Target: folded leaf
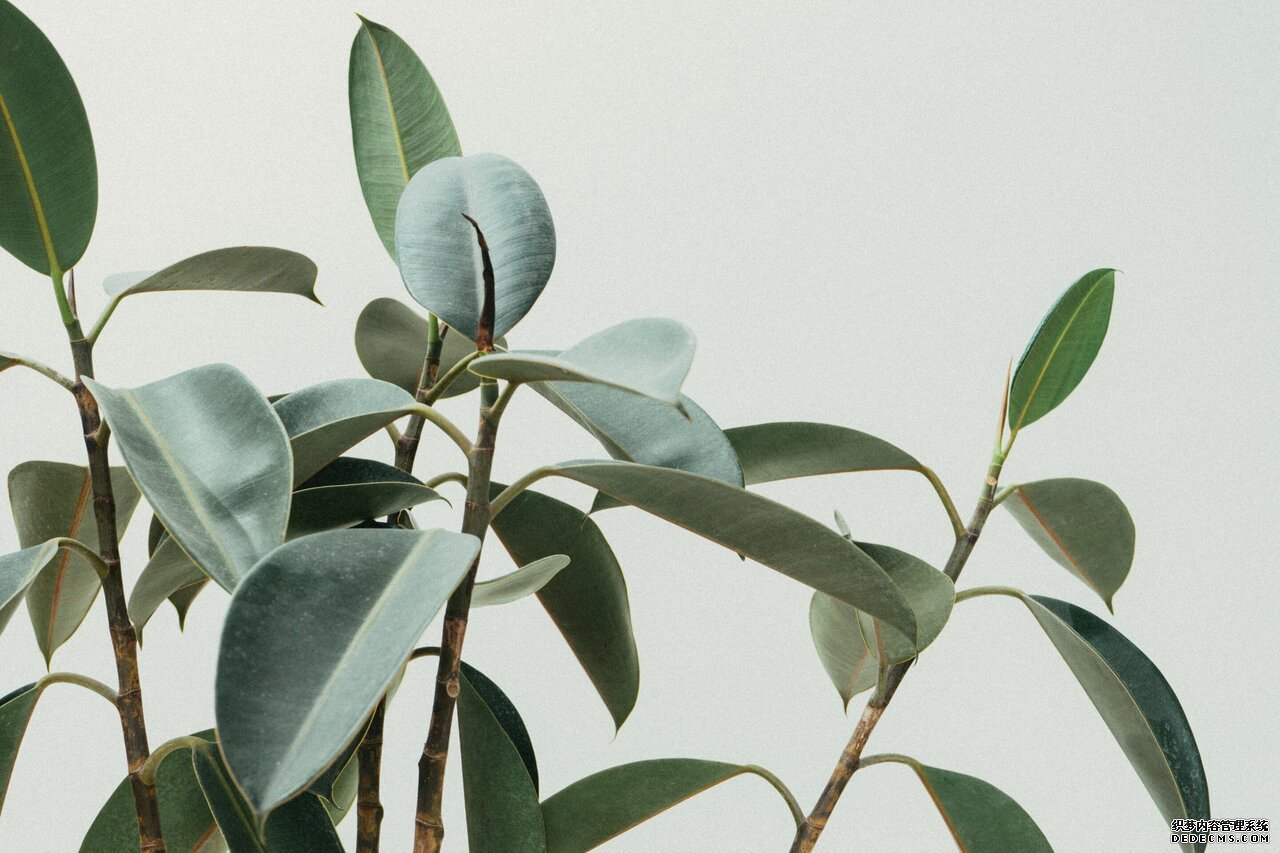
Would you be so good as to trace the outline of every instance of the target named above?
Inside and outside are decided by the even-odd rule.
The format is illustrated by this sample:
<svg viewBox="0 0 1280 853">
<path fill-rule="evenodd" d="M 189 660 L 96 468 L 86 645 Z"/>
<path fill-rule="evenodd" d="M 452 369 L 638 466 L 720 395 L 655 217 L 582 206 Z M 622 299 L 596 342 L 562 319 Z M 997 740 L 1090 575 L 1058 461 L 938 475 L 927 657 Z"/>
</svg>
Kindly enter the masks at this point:
<svg viewBox="0 0 1280 853">
<path fill-rule="evenodd" d="M 203 570 L 226 589 L 233 590 L 258 560 L 283 541 L 290 500 L 292 471 L 287 434 L 259 391 L 235 367 L 208 364 L 135 389 L 110 389 L 92 380 L 85 380 L 100 405 L 131 474 L 168 531 Z"/>
<path fill-rule="evenodd" d="M 76 85 L 60 55 L 39 28 L 10 2 L 0 1 L 0 72 L 0 121 L 0 245 L 26 265 L 43 274 L 72 268 L 83 255 L 92 233 L 97 211 L 97 170 L 91 131 Z"/>
<path fill-rule="evenodd" d="M 259 819 L 313 781 L 356 734 L 437 611 L 469 569 L 479 549 L 475 537 L 441 531 L 353 530 L 319 533 L 283 545 L 263 560 L 235 591 L 225 620 L 216 678 L 216 713 L 223 754 L 249 804 Z"/>
<path fill-rule="evenodd" d="M 811 600 L 809 615 L 810 632 L 821 663 L 839 694 L 846 709 L 853 696 L 876 686 L 878 679 L 877 653 L 868 647 L 859 622 L 860 612 L 855 608 L 821 592 L 815 592 Z"/>
<path fill-rule="evenodd" d="M 122 274 L 109 277 L 104 281 L 104 288 L 108 294 L 119 299 L 135 294 L 180 291 L 223 291 L 292 293 L 319 302 L 313 291 L 318 269 L 309 258 L 296 252 L 272 247 L 240 246 L 212 250 L 192 256 L 151 274 Z"/>
<path fill-rule="evenodd" d="M 393 514 L 401 510 L 443 497 L 410 475 L 392 466 L 377 461 L 340 456 L 297 488 L 293 495 L 287 537 L 291 539 L 312 533 L 353 526 L 369 519 Z"/>
<path fill-rule="evenodd" d="M 43 686 L 39 681 L 19 688 L 0 699 L 0 811 L 3 807 L 8 786 L 20 747 L 36 705 L 43 691 Z"/>
<path fill-rule="evenodd" d="M 1109 487 L 1088 480 L 1063 478 L 1022 484 L 1002 503 L 1014 516 L 1023 528 L 1049 556 L 1092 588 L 1112 610 L 1113 596 L 1127 577 L 1133 561 L 1136 534 L 1133 520 L 1120 498 Z"/>
<path fill-rule="evenodd" d="M 465 216 L 475 221 L 484 235 L 496 276 L 494 337 L 507 334 L 530 309 L 546 285 L 554 264 L 556 243 L 552 218 L 541 190 L 531 176 L 513 161 L 492 153 L 439 159 L 418 170 L 401 197 L 396 218 L 395 241 L 401 276 L 412 297 L 452 328 L 474 341 L 479 335 L 479 320 L 484 300 L 483 264 L 475 230 Z"/>
<path fill-rule="evenodd" d="M 191 589 L 200 590 L 208 581 L 210 577 L 195 564 L 171 537 L 166 537 L 161 543 L 143 569 L 133 587 L 128 602 L 129 613 L 140 639 L 144 628 L 161 604 L 179 591 Z"/>
<path fill-rule="evenodd" d="M 1016 431 L 1038 420 L 1066 399 L 1084 377 L 1099 351 L 1108 328 L 1114 292 L 1114 269 L 1099 269 L 1086 274 L 1065 292 L 1045 316 L 1020 360 L 1013 377 L 1008 400 L 1008 422 L 1011 430 Z"/>
<path fill-rule="evenodd" d="M 390 29 L 363 18 L 350 52 L 348 92 L 355 161 L 365 201 L 380 239 L 394 259 L 395 219 L 398 202 L 406 184 L 421 167 L 440 158 L 461 155 L 461 149 L 450 115 L 434 80 L 413 50 Z"/>
<path fill-rule="evenodd" d="M 538 597 L 590 679 L 619 729 L 633 710 L 639 689 L 639 666 L 625 580 L 613 552 L 595 522 L 578 509 L 536 491 L 522 491 L 491 523 L 492 529 L 516 563 L 526 565 L 558 555 L 568 556 L 571 562 L 538 592 Z M 495 495 L 504 487 L 496 482 L 492 487 Z"/>
<path fill-rule="evenodd" d="M 529 563 L 506 575 L 476 584 L 473 591 L 471 607 L 495 606 L 513 602 L 542 589 L 562 570 L 570 564 L 570 558 L 561 554 L 555 554 Z"/>
<path fill-rule="evenodd" d="M 652 398 L 677 407 L 681 402 L 680 388 L 691 365 L 695 347 L 694 337 L 689 329 L 676 321 L 658 318 L 626 321 L 590 336 L 557 355 L 539 351 L 495 353 L 471 363 L 469 369 L 477 375 L 518 382 L 587 382 Z"/>
<path fill-rule="evenodd" d="M 31 461 L 20 464 L 10 472 L 8 483 L 10 502 L 21 548 L 26 548 L 60 537 L 76 539 L 95 552 L 99 546 L 90 475 L 86 467 L 57 462 Z M 66 550 L 59 555 L 56 569 L 39 574 L 27 590 L 26 601 L 38 645 L 48 665 L 54 651 L 74 634 L 95 601 L 101 584 L 96 570 L 78 553 Z M 115 499 L 117 536 L 123 535 L 140 497 L 136 486 L 124 468 L 112 468 L 111 478 Z"/>
</svg>

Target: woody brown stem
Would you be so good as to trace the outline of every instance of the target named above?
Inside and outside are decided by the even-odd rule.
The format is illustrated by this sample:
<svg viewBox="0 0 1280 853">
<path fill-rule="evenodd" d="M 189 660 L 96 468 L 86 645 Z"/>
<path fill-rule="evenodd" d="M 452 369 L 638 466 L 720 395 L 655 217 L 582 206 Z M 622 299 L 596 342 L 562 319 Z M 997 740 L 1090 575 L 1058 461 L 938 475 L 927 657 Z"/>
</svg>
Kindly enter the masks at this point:
<svg viewBox="0 0 1280 853">
<path fill-rule="evenodd" d="M 831 776 L 806 820 L 798 829 L 790 853 L 811 853 L 824 829 L 835 806 L 859 764 L 862 753 L 871 735 L 910 667 L 913 661 L 906 661 L 890 667 L 880 687 L 868 702 L 848 743 L 843 751 Z M 956 580 L 973 551 L 992 509 L 1005 454 L 997 444 L 979 500 L 971 518 L 962 535 L 957 537 L 944 569 L 945 573 L 952 581 Z"/>
<path fill-rule="evenodd" d="M 100 554 L 107 568 L 102 584 L 117 672 L 118 686 L 116 703 L 121 724 L 128 766 L 128 774 L 136 810 L 141 853 L 160 853 L 165 850 L 156 790 L 142 779 L 140 773 L 149 755 L 138 666 L 136 634 L 128 612 L 121 571 L 116 524 L 116 506 L 111 482 L 106 430 L 102 423 L 97 404 L 81 379 L 93 377 L 92 343 L 85 339 L 76 320 L 68 325 L 76 376 L 73 391 L 80 414 L 89 465 Z"/>
</svg>

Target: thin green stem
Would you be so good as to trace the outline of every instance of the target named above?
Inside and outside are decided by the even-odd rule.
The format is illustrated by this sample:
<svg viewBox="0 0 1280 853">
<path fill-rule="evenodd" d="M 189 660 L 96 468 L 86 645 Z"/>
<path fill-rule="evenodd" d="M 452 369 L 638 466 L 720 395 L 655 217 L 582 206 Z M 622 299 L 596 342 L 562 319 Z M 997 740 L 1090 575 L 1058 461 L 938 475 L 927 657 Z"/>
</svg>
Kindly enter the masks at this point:
<svg viewBox="0 0 1280 853">
<path fill-rule="evenodd" d="M 522 384 L 515 382 L 508 382 L 494 403 L 492 410 L 493 417 L 500 420 L 507 406 L 517 389 Z"/>
<path fill-rule="evenodd" d="M 456 482 L 464 486 L 467 484 L 467 476 L 460 472 L 446 472 L 435 476 L 425 481 L 425 485 L 430 488 L 435 488 L 448 482 Z"/>
<path fill-rule="evenodd" d="M 58 542 L 58 547 L 73 551 L 85 559 L 98 575 L 100 581 L 105 581 L 110 573 L 109 567 L 97 551 L 90 548 L 77 540 L 67 537 L 59 537 Z"/>
<path fill-rule="evenodd" d="M 438 657 L 441 652 L 441 647 L 437 646 L 426 646 L 415 649 L 411 654 L 409 658 L 410 662 L 426 657 Z"/>
<path fill-rule="evenodd" d="M 877 764 L 886 763 L 900 763 L 915 768 L 919 766 L 919 762 L 906 755 L 894 753 L 882 753 L 861 758 L 859 762 L 859 769 Z"/>
<path fill-rule="evenodd" d="M 423 402 L 429 405 L 437 401 L 457 378 L 466 372 L 468 365 L 483 354 L 478 351 L 467 354 L 447 371 L 439 379 L 424 397 Z"/>
<path fill-rule="evenodd" d="M 965 533 L 965 525 L 947 489 L 935 472 L 929 467 L 921 465 L 917 470 L 928 479 L 942 503 L 948 515 L 956 538 L 964 537 Z"/>
<path fill-rule="evenodd" d="M 1014 484 L 1000 489 L 995 495 L 993 499 L 993 506 L 998 506 L 1005 500 L 1020 488 L 1024 484 Z"/>
<path fill-rule="evenodd" d="M 448 418 L 430 406 L 418 404 L 408 411 L 412 414 L 421 416 L 425 421 L 429 421 L 447 435 L 466 456 L 472 449 L 472 443 L 458 427 Z"/>
<path fill-rule="evenodd" d="M 139 772 L 139 777 L 148 785 L 154 785 L 157 772 L 164 759 L 171 753 L 181 749 L 190 749 L 207 746 L 208 742 L 194 735 L 187 735 L 175 738 L 160 744 L 148 757 Z"/>
<path fill-rule="evenodd" d="M 509 485 L 492 500 L 491 504 L 490 517 L 495 517 L 521 492 L 537 482 L 555 474 L 556 469 L 552 467 L 540 467 L 524 475 Z"/>
<path fill-rule="evenodd" d="M 981 596 L 1000 595 L 1021 599 L 1025 596 L 1024 592 L 1016 588 L 1007 586 L 986 586 L 968 589 L 957 593 L 954 600 L 957 603 Z"/>
<path fill-rule="evenodd" d="M 90 690 L 108 701 L 113 707 L 117 705 L 118 695 L 116 691 L 105 684 L 93 678 L 76 673 L 66 672 L 54 672 L 48 674 L 40 679 L 39 684 L 41 688 L 49 684 L 58 683 L 72 684 Z"/>
<path fill-rule="evenodd" d="M 743 769 L 762 778 L 772 786 L 783 798 L 791 812 L 797 828 L 801 827 L 805 820 L 805 813 L 792 793 L 782 780 L 770 771 L 758 765 L 745 765 Z"/>
<path fill-rule="evenodd" d="M 54 264 L 50 272 L 50 277 L 54 290 L 62 322 L 73 338 L 81 336 L 79 322 L 75 312 L 71 307 L 64 284 L 64 272 Z"/>
<path fill-rule="evenodd" d="M 64 375 L 39 361 L 10 352 L 0 352 L 0 362 L 7 361 L 14 365 L 28 368 L 50 379 L 68 391 L 74 393 L 74 382 Z"/>
<path fill-rule="evenodd" d="M 91 344 L 96 342 L 111 317 L 122 300 L 124 294 L 117 294 L 112 296 L 95 322 L 87 337 Z"/>
</svg>

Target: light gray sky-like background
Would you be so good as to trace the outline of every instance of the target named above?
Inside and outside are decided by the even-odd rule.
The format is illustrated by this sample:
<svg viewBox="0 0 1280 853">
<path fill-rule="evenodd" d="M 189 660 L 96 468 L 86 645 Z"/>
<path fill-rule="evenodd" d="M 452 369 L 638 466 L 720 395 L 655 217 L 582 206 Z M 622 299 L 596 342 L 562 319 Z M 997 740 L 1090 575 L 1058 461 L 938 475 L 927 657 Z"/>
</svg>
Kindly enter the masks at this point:
<svg viewBox="0 0 1280 853">
<path fill-rule="evenodd" d="M 288 246 L 316 259 L 324 309 L 293 297 L 195 294 L 133 298 L 101 339 L 98 374 L 106 384 L 137 385 L 207 361 L 234 362 L 267 393 L 361 372 L 350 338 L 357 312 L 375 296 L 407 297 L 367 218 L 352 162 L 345 90 L 355 10 L 396 30 L 419 50 L 445 94 L 467 152 L 500 151 L 524 165 L 544 187 L 560 235 L 556 272 L 542 299 L 510 338 L 516 346 L 557 347 L 632 316 L 675 316 L 696 330 L 700 350 L 686 390 L 725 426 L 780 419 L 828 420 L 885 436 L 938 470 L 967 514 L 985 471 L 1005 369 L 1060 291 L 1088 269 L 1120 268 L 1111 332 L 1095 366 L 1071 400 L 1020 438 L 1005 481 L 1072 475 L 1105 481 L 1125 499 L 1138 525 L 1137 559 L 1112 621 L 1162 668 L 1181 698 L 1205 759 L 1215 817 L 1280 819 L 1277 647 L 1280 370 L 1280 11 L 1266 3 L 666 4 L 275 4 L 22 3 L 66 57 L 87 105 L 99 156 L 101 203 L 94 240 L 78 270 L 82 306 L 93 315 L 106 274 L 161 266 L 209 248 L 249 243 Z M 639 704 L 620 735 L 543 611 L 531 600 L 476 614 L 466 653 L 518 703 L 537 747 L 544 793 L 610 765 L 649 757 L 694 756 L 769 766 L 810 806 L 852 729 L 808 639 L 806 588 L 631 509 L 599 517 L 627 573 L 643 670 Z M 1007 598 L 964 603 L 901 690 L 869 746 L 985 778 L 1019 800 L 1060 851 L 1166 851 L 1168 829 L 1083 692 L 1025 611 Z M 72 850 L 124 770 L 117 720 L 96 696 L 59 686 L 38 705 L 0 821 L 0 850 Z M 763 491 L 825 521 L 839 507 L 861 539 L 895 544 L 940 564 L 950 544 L 946 519 L 922 478 L 884 473 L 775 484 Z M 184 635 L 167 607 L 148 629 L 141 669 L 152 744 L 210 725 L 216 643 L 227 598 L 213 589 L 197 600 Z M 745 777 L 700 796 L 608 845 L 611 851 L 782 851 L 792 834 L 786 809 L 762 781 Z M 890 764 L 860 772 L 838 807 L 820 850 L 952 850 L 945 827 L 910 771 Z M 0 376 L 0 459 L 5 470 L 31 457 L 81 462 L 77 417 L 64 393 L 30 372 Z M 406 850 L 432 667 L 414 667 L 390 712 L 384 849 Z M 1104 609 L 998 512 L 960 585 L 1009 584 Z M 520 394 L 504 422 L 495 474 L 506 481 L 541 463 L 602 454 L 592 440 L 533 394 Z M 0 345 L 69 368 L 49 285 L 8 257 L 0 258 Z M 54 658 L 54 667 L 114 679 L 102 607 Z M 21 612 L 0 639 L 0 692 L 38 678 L 45 668 Z M 465 849 L 457 764 L 447 786 L 449 849 Z M 124 542 L 129 581 L 142 566 L 144 514 Z M 432 440 L 419 468 L 458 467 L 448 445 Z M 563 486 L 555 491 L 585 507 L 587 492 Z M 446 407 L 470 424 L 472 400 Z M 447 509 L 419 516 L 453 525 Z M 390 459 L 381 438 L 366 450 Z M 0 551 L 18 547 L 5 528 Z"/>
</svg>

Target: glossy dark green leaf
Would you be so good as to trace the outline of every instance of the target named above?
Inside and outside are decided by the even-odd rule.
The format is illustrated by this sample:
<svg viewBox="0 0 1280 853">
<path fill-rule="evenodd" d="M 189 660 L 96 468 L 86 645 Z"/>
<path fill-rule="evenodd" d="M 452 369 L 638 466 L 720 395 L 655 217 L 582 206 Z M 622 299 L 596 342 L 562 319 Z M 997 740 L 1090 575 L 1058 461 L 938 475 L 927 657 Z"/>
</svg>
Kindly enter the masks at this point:
<svg viewBox="0 0 1280 853">
<path fill-rule="evenodd" d="M 53 45 L 34 23 L 7 0 L 0 0 L 0 115 L 4 127 L 0 134 L 0 245 L 25 264 L 42 273 L 69 269 L 79 261 L 90 240 L 97 212 L 97 172 L 93 141 L 85 110 L 72 76 Z"/>
<path fill-rule="evenodd" d="M 353 526 L 367 519 L 384 516 L 430 501 L 444 499 L 439 494 L 408 474 L 394 467 L 377 461 L 348 457 L 339 457 L 298 487 L 293 496 L 287 535 L 289 539 L 317 532 Z"/>
<path fill-rule="evenodd" d="M 165 756 L 157 770 L 156 785 L 165 840 L 169 850 L 196 853 L 216 853 L 227 850 L 227 846 L 216 824 L 194 773 L 190 748 L 181 747 Z M 139 846 L 136 809 L 129 780 L 121 781 L 99 812 L 83 840 L 79 853 L 137 853 Z M 211 729 L 195 734 L 199 738 L 212 742 L 215 735 Z"/>
<path fill-rule="evenodd" d="M 293 483 L 298 484 L 304 482 L 356 444 L 411 411 L 416 405 L 413 397 L 394 385 L 374 379 L 355 378 L 326 381 L 291 393 L 274 403 L 274 410 L 287 431 L 293 455 Z"/>
<path fill-rule="evenodd" d="M 99 546 L 90 476 L 87 467 L 55 462 L 29 461 L 11 470 L 8 480 L 9 497 L 21 548 L 32 547 L 53 538 L 64 537 L 75 539 L 96 552 Z M 48 665 L 54 651 L 74 634 L 94 603 L 101 585 L 97 572 L 80 554 L 64 550 L 59 556 L 56 568 L 38 574 L 26 593 L 26 602 L 39 647 Z M 111 479 L 115 498 L 117 535 L 122 536 L 141 496 L 125 468 L 112 468 Z"/>
<path fill-rule="evenodd" d="M 428 321 L 407 305 L 394 299 L 379 298 L 370 302 L 362 311 L 357 321 L 355 333 L 355 347 L 362 364 L 371 377 L 397 385 L 410 394 L 416 394 L 426 354 L 428 335 Z M 463 358 L 476 350 L 474 342 L 451 328 L 444 336 L 438 375 L 443 375 Z M 441 396 L 447 398 L 462 395 L 478 387 L 479 377 L 465 370 Z M 500 350 L 506 349 L 506 338 L 498 338 L 494 345 Z"/>
<path fill-rule="evenodd" d="M 483 673 L 463 661 L 461 665 L 462 674 L 476 697 L 482 701 L 499 725 L 505 736 L 515 748 L 533 785 L 535 796 L 539 785 L 539 775 L 532 741 L 523 720 L 512 702 L 498 686 Z"/>
<path fill-rule="evenodd" d="M 287 434 L 260 392 L 236 368 L 217 364 L 199 367 L 135 389 L 112 390 L 92 380 L 86 380 L 105 415 L 127 466 L 149 503 L 184 551 L 212 578 L 231 591 L 257 561 L 283 541 L 290 501 L 292 470 Z"/>
<path fill-rule="evenodd" d="M 1209 815 L 1208 789 L 1200 754 L 1184 712 L 1168 682 L 1153 663 L 1123 635 L 1101 619 L 1074 605 L 1047 597 L 1016 594 L 1028 608 L 1078 680 L 1139 775 L 1167 824 L 1174 819 L 1207 819 Z M 1183 848 L 1190 851 L 1204 848 L 1187 843 Z"/>
<path fill-rule="evenodd" d="M 690 368 L 695 348 L 695 337 L 686 326 L 671 319 L 645 318 L 623 322 L 588 337 L 558 354 L 536 351 L 517 351 L 491 354 L 470 364 L 469 369 L 477 375 L 518 382 L 587 382 L 644 396 L 678 407 L 681 401 L 680 388 Z"/>
<path fill-rule="evenodd" d="M 215 702 L 220 740 L 225 758 L 254 812 L 261 817 L 308 785 L 354 737 L 418 641 L 433 616 L 467 572 L 479 548 L 475 537 L 438 531 L 370 530 L 352 529 L 317 534 L 286 543 L 263 560 L 235 591 L 225 620 L 217 670 Z"/>
<path fill-rule="evenodd" d="M 547 283 L 554 265 L 556 242 L 551 215 L 539 186 L 525 170 L 505 157 L 493 154 L 479 154 L 466 157 L 451 157 L 430 162 L 413 176 L 401 199 L 396 218 L 396 249 L 402 278 L 412 297 L 452 328 L 475 341 L 484 298 L 483 265 L 475 231 L 463 214 L 476 221 L 484 234 L 496 278 L 494 336 L 506 335 L 532 306 Z"/>
<path fill-rule="evenodd" d="M 737 454 L 747 486 L 779 480 L 838 473 L 877 470 L 920 470 L 921 464 L 913 457 L 889 443 L 869 434 L 839 426 L 813 422 L 774 422 L 727 429 L 725 433 Z"/>
<path fill-rule="evenodd" d="M 1063 478 L 1021 484 L 1002 504 L 1045 552 L 1096 592 L 1112 610 L 1114 595 L 1126 579 L 1133 561 L 1136 532 L 1132 518 L 1121 499 L 1109 488 L 1099 483 L 1083 479 Z"/>
<path fill-rule="evenodd" d="M 909 766 L 917 775 L 945 822 L 959 850 L 966 853 L 1051 853 L 1053 849 L 1035 822 L 1017 802 L 989 783 L 968 775 L 924 765 L 905 756 L 894 756 L 894 760 Z"/>
<path fill-rule="evenodd" d="M 538 592 L 538 597 L 584 669 L 612 717 L 616 727 L 620 728 L 634 707 L 639 689 L 639 665 L 625 580 L 612 549 L 594 521 L 575 507 L 535 491 L 522 491 L 491 523 L 492 529 L 517 564 L 528 564 L 560 554 L 570 557 L 570 564 Z M 504 486 L 494 483 L 493 494 L 499 493 Z"/>
<path fill-rule="evenodd" d="M 458 716 L 469 849 L 473 853 L 546 853 L 536 782 L 528 770 L 532 752 L 523 724 L 508 700 L 493 683 L 469 668 L 459 679 Z M 513 725 L 518 736 L 522 736 L 528 751 L 528 758 L 511 738 Z M 492 701 L 499 696 L 498 713 L 485 699 Z"/>
<path fill-rule="evenodd" d="M 577 781 L 544 801 L 542 807 L 545 824 L 547 853 L 580 853 L 596 848 L 620 834 L 697 794 L 742 774 L 758 774 L 777 787 L 776 780 L 763 776 L 759 768 L 699 759 L 656 759 L 617 766 Z"/>
<path fill-rule="evenodd" d="M 536 560 L 500 577 L 475 584 L 471 605 L 475 607 L 495 606 L 510 603 L 537 592 L 543 588 L 571 562 L 567 555 L 557 554 Z"/>
<path fill-rule="evenodd" d="M 818 590 L 838 598 L 914 636 L 917 628 L 916 618 L 904 594 L 879 565 L 854 544 L 809 517 L 753 493 L 697 474 L 624 462 L 565 462 L 550 469 L 554 474 L 583 483 L 622 501 L 676 524 Z"/>
<path fill-rule="evenodd" d="M 1114 269 L 1098 269 L 1086 274 L 1065 292 L 1046 315 L 1018 363 L 1010 389 L 1008 405 L 1008 422 L 1011 429 L 1016 431 L 1038 420 L 1065 400 L 1080 382 L 1092 364 L 1101 346 L 1108 328 L 1114 292 Z"/>
<path fill-rule="evenodd" d="M 461 155 L 461 147 L 442 95 L 421 60 L 402 39 L 386 27 L 363 18 L 350 52 L 348 89 L 350 117 L 356 165 L 365 201 L 380 238 L 388 252 L 395 258 L 395 219 L 398 202 L 411 177 L 425 165 L 440 158 Z"/>
<path fill-rule="evenodd" d="M 329 815 L 318 798 L 305 792 L 272 811 L 262 834 L 249 805 L 240 793 L 215 744 L 190 750 L 195 776 L 222 833 L 233 853 L 343 853 L 343 848 Z"/>
</svg>

